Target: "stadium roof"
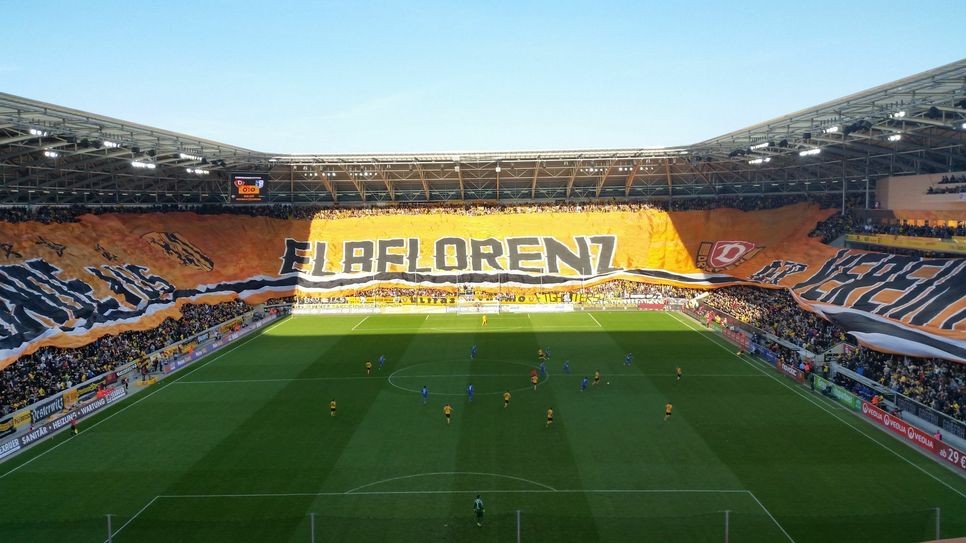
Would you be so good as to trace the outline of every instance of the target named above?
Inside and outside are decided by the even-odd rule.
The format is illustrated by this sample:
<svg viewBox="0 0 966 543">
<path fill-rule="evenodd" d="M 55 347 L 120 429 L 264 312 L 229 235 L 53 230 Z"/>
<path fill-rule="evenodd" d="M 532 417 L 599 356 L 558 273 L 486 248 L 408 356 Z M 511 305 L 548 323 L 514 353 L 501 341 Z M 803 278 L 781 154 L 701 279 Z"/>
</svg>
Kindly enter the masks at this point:
<svg viewBox="0 0 966 543">
<path fill-rule="evenodd" d="M 258 173 L 267 175 L 270 202 L 302 204 L 404 202 L 468 200 L 559 200 L 564 199 L 701 197 L 865 190 L 865 181 L 895 175 L 966 170 L 966 59 L 694 144 L 656 148 L 402 154 L 280 154 L 261 152 L 19 97 L 0 93 L 0 205 L 85 203 L 91 205 L 227 203 L 230 173 Z"/>
</svg>

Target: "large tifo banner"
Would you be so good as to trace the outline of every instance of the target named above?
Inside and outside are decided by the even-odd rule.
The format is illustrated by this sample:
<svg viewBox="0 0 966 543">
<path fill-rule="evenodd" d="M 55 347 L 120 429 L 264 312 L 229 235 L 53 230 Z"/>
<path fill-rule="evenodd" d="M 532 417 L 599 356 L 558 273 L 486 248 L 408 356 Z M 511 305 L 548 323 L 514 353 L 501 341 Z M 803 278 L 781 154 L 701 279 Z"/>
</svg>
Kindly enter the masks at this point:
<svg viewBox="0 0 966 543">
<path fill-rule="evenodd" d="M 297 221 L 235 215 L 197 215 L 192 213 L 87 215 L 68 224 L 0 223 L 0 366 L 43 345 L 77 346 L 106 333 L 153 327 L 188 302 L 211 302 L 238 297 L 254 302 L 292 294 L 338 295 L 367 286 L 459 287 L 534 292 L 573 290 L 615 278 L 705 288 L 745 283 L 788 288 L 802 305 L 842 325 L 862 342 L 888 351 L 966 361 L 966 259 L 925 259 L 831 248 L 808 236 L 816 223 L 835 213 L 808 203 L 772 210 L 745 213 L 734 209 L 669 213 L 658 210 L 562 212 L 468 216 L 464 214 L 378 215 Z"/>
</svg>

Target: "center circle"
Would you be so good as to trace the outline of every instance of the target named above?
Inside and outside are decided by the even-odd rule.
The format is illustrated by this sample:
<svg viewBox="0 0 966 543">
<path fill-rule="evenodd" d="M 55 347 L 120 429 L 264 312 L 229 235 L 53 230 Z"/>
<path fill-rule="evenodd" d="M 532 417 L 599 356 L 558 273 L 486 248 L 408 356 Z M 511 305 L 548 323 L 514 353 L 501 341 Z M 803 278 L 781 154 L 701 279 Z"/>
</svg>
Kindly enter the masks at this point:
<svg viewBox="0 0 966 543">
<path fill-rule="evenodd" d="M 532 388 L 530 381 L 530 370 L 539 370 L 538 366 L 519 361 L 494 359 L 477 359 L 472 361 L 465 360 L 426 361 L 398 369 L 388 377 L 389 384 L 398 389 L 408 392 L 419 394 L 423 385 L 427 386 L 430 396 L 466 396 L 468 383 L 474 385 L 474 395 L 498 395 L 505 391 L 516 392 Z M 538 386 L 543 385 L 551 376 L 548 374 L 538 382 Z"/>
</svg>

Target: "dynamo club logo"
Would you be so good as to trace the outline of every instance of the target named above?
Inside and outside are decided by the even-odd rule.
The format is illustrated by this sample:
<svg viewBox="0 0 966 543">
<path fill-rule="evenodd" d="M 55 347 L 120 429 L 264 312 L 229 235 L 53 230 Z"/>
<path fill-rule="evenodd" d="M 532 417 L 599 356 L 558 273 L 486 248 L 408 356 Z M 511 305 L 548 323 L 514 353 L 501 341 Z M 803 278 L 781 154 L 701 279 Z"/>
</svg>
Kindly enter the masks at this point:
<svg viewBox="0 0 966 543">
<path fill-rule="evenodd" d="M 759 253 L 764 247 L 757 246 L 753 243 L 745 241 L 718 241 L 712 242 L 706 241 L 700 243 L 696 259 L 697 268 L 710 272 L 715 273 L 731 269 L 749 260 Z"/>
</svg>

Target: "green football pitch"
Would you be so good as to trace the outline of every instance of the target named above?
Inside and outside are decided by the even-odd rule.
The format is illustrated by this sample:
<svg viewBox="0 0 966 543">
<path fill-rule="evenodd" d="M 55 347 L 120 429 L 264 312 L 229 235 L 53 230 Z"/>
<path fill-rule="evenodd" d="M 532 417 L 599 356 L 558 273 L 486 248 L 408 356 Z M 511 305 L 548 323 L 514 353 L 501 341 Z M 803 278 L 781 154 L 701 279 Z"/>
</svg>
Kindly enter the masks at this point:
<svg viewBox="0 0 966 543">
<path fill-rule="evenodd" d="M 485 329 L 479 316 L 444 315 L 292 317 L 205 359 L 82 424 L 79 436 L 60 435 L 0 465 L 0 541 L 106 541 L 110 513 L 114 542 L 307 542 L 314 522 L 315 541 L 517 541 L 556 541 L 723 541 L 726 510 L 732 542 L 924 541 L 934 536 L 935 508 L 940 508 L 943 537 L 966 536 L 966 481 L 833 403 L 782 377 L 758 361 L 738 357 L 724 341 L 681 315 L 669 313 L 601 312 L 593 313 L 492 315 Z M 534 391 L 528 380 L 539 347 L 551 348 L 547 374 Z M 478 493 L 486 503 L 483 526 L 476 526 L 472 502 Z M 602 372 L 601 384 L 580 391 L 581 378 Z M 449 425 L 442 414 L 446 402 L 455 408 Z M 664 421 L 664 403 L 673 402 L 673 417 Z M 553 427 L 546 427 L 546 409 L 556 413 Z M 418 391 L 424 384 L 430 392 L 425 405 Z M 328 414 L 331 399 L 338 401 L 337 416 Z M 502 392 L 513 394 L 508 408 L 503 407 Z M 633 352 L 633 364 L 624 366 L 624 353 Z M 363 369 L 366 359 L 373 361 L 372 376 Z M 470 360 L 471 345 L 478 345 L 478 359 Z M 465 390 L 470 383 L 476 390 L 471 402 Z M 571 374 L 562 372 L 563 361 L 570 360 Z"/>
</svg>

